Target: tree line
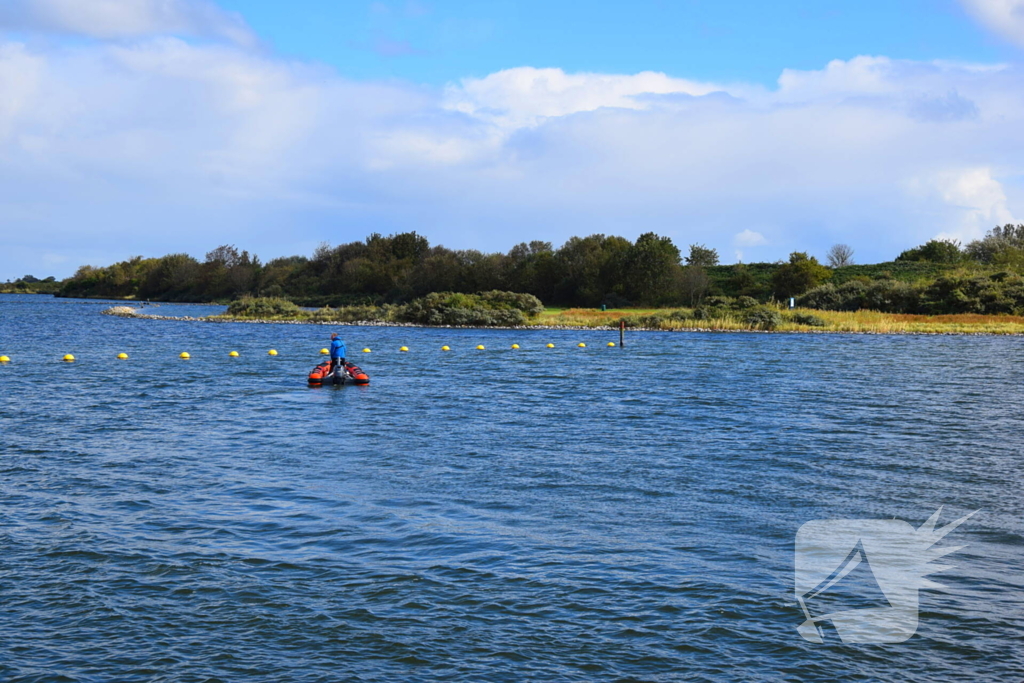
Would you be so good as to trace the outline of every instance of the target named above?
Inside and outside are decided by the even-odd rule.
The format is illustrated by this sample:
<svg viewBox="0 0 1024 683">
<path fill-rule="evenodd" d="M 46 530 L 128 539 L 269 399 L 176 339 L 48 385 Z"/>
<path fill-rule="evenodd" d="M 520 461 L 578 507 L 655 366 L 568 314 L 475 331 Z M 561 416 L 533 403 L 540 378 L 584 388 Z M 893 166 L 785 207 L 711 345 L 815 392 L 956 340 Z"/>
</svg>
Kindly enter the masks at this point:
<svg viewBox="0 0 1024 683">
<path fill-rule="evenodd" d="M 16 280 L 0 283 L 0 293 L 21 293 L 44 294 L 55 294 L 60 291 L 62 283 L 58 281 L 52 276 L 43 279 L 37 278 L 32 275 L 26 275 Z"/>
<path fill-rule="evenodd" d="M 158 258 L 135 257 L 106 267 L 84 266 L 60 285 L 59 296 L 207 302 L 235 300 L 245 296 L 286 298 L 302 306 L 403 304 L 434 292 L 476 293 L 494 290 L 531 294 L 548 306 L 585 307 L 622 307 L 699 306 L 707 296 L 748 297 L 761 301 L 799 296 L 826 284 L 837 286 L 849 281 L 931 281 L 953 269 L 1024 270 L 1024 225 L 1006 225 L 963 247 L 958 242 L 933 240 L 899 255 L 892 263 L 855 265 L 851 247 L 836 244 L 826 253 L 827 265 L 805 252 L 794 252 L 786 262 L 720 265 L 718 251 L 699 244 L 690 245 L 685 256 L 670 238 L 647 232 L 632 242 L 625 238 L 600 234 L 571 238 L 557 249 L 548 241 L 521 242 L 506 253 L 456 250 L 433 244 L 415 232 L 370 236 L 364 240 L 333 246 L 322 244 L 310 256 L 281 257 L 264 263 L 257 257 L 228 244 L 209 251 L 202 261 L 182 252 Z"/>
<path fill-rule="evenodd" d="M 669 238 L 646 232 L 633 242 L 621 237 L 598 235 L 572 238 L 556 250 L 550 242 L 534 241 L 517 245 L 507 253 L 488 253 L 435 246 L 414 231 L 386 236 L 372 234 L 366 240 L 334 246 L 321 244 L 310 257 L 294 256 L 263 262 L 257 257 L 229 245 L 216 247 L 201 262 L 187 254 L 173 254 L 159 258 L 136 257 L 105 267 L 82 266 L 61 288 L 61 296 L 132 298 L 151 300 L 204 301 L 233 300 L 242 296 L 283 297 L 308 306 L 406 302 L 433 292 L 473 293 L 498 290 L 532 294 L 548 305 L 586 306 L 671 304 L 678 300 L 683 274 L 681 253 Z M 700 258 L 717 263 L 717 254 L 698 246 L 692 253 Z"/>
</svg>

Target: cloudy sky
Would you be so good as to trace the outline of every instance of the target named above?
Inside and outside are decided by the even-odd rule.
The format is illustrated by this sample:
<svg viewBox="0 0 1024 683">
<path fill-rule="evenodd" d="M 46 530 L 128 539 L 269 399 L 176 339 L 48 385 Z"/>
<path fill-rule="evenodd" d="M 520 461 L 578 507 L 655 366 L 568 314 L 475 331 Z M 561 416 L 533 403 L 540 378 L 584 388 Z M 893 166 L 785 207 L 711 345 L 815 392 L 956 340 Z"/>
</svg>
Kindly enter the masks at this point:
<svg viewBox="0 0 1024 683">
<path fill-rule="evenodd" d="M 683 245 L 698 241 L 717 248 L 726 261 L 774 261 L 799 248 L 820 255 L 836 241 L 853 245 L 858 262 L 889 260 L 901 250 L 938 235 L 969 241 L 997 223 L 1024 220 L 1024 0 L 640 0 L 581 4 L 562 0 L 485 1 L 193 0 L 0 0 L 0 280 L 27 274 L 69 276 L 80 265 L 183 251 L 198 255 L 229 242 L 264 257 L 310 253 L 317 243 L 358 240 L 370 233 L 415 230 L 448 247 L 506 250 L 517 242 L 602 232 L 634 237 L 651 229 Z"/>
</svg>

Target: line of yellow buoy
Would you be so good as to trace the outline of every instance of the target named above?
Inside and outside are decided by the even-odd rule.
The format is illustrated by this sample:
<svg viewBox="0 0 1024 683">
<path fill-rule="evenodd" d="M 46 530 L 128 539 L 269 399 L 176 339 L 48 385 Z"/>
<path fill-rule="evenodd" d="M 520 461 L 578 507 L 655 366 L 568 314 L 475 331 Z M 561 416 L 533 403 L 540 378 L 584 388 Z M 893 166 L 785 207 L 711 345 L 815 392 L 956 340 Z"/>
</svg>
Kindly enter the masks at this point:
<svg viewBox="0 0 1024 683">
<path fill-rule="evenodd" d="M 65 354 L 61 360 L 65 362 L 74 362 L 76 359 L 74 355 L 70 354 Z M 0 355 L 0 364 L 11 363 L 11 358 L 6 355 Z M 129 354 L 121 352 L 117 354 L 116 358 L 120 360 L 125 360 L 129 359 Z M 183 360 L 187 360 L 191 358 L 189 352 L 181 352 L 178 357 Z M 276 349 L 270 349 L 267 354 L 272 357 L 280 355 Z M 240 357 L 239 352 L 233 350 L 229 352 L 228 356 L 234 358 Z M 409 347 L 403 346 L 397 350 L 403 353 L 409 352 Z M 486 348 L 482 343 L 475 347 L 476 350 L 486 350 Z M 512 344 L 510 348 L 513 350 L 517 350 L 521 348 L 519 344 Z M 446 345 L 439 349 L 444 352 L 451 351 L 450 347 Z M 329 353 L 328 349 L 324 348 L 318 352 L 322 355 L 326 355 Z M 555 344 L 549 342 L 545 347 L 549 349 L 555 348 Z M 586 344 L 582 342 L 577 344 L 577 348 L 586 348 Z M 370 348 L 363 348 L 362 353 L 372 353 Z M 608 342 L 606 346 L 613 347 L 617 345 L 613 342 Z"/>
</svg>

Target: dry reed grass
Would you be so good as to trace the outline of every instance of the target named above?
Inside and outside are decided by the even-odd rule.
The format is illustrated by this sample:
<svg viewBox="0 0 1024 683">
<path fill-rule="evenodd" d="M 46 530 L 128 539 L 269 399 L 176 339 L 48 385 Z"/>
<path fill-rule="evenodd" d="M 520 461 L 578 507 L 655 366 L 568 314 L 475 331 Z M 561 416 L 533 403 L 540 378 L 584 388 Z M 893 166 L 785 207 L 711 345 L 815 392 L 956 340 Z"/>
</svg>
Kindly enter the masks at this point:
<svg viewBox="0 0 1024 683">
<path fill-rule="evenodd" d="M 776 332 L 840 332 L 890 334 L 1024 334 L 1024 317 L 1007 315 L 990 316 L 973 314 L 935 315 L 888 314 L 873 311 L 840 312 L 797 308 L 795 312 L 815 315 L 826 322 L 826 326 L 816 327 L 802 325 L 786 320 L 776 328 Z M 619 319 L 656 315 L 664 317 L 656 329 L 669 330 L 749 330 L 750 326 L 744 321 L 742 312 L 737 311 L 735 315 L 712 320 L 668 319 L 669 314 L 690 309 L 626 309 L 603 311 L 578 309 L 549 309 L 531 324 L 539 326 L 566 326 L 589 327 L 617 326 Z M 782 310 L 784 319 L 787 312 Z"/>
</svg>

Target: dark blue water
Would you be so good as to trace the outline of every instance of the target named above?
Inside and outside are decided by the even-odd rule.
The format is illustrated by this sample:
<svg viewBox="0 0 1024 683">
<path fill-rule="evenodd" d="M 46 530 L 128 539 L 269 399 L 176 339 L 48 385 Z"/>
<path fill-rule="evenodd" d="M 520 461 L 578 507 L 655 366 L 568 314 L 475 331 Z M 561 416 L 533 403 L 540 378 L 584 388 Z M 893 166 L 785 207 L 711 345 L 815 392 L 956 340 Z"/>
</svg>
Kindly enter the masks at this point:
<svg viewBox="0 0 1024 683">
<path fill-rule="evenodd" d="M 343 328 L 351 354 L 374 378 L 370 387 L 308 389 L 304 381 L 331 329 L 321 326 L 213 324 L 118 319 L 99 314 L 107 304 L 4 295 L 0 299 L 0 352 L 13 360 L 0 368 L 0 681 L 953 681 L 1020 680 L 1024 671 L 1024 499 L 1024 341 L 1017 338 L 663 333 L 631 334 L 626 349 L 606 348 L 612 333 Z M 918 526 L 942 504 L 942 522 L 981 509 L 945 542 L 962 546 L 940 578 L 949 591 L 923 590 L 916 636 L 899 645 L 811 644 L 795 631 L 803 619 L 793 595 L 794 535 L 812 519 L 899 517 Z M 166 307 L 167 314 L 212 310 Z"/>
</svg>

